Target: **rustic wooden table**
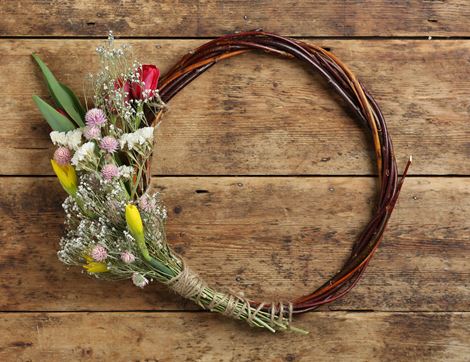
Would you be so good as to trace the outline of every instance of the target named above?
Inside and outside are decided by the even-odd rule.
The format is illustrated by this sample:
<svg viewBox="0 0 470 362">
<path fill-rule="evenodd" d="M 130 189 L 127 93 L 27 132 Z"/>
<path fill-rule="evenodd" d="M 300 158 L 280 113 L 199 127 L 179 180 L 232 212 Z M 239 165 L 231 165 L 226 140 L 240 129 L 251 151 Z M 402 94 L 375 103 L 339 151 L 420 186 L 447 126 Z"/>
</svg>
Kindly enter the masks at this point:
<svg viewBox="0 0 470 362">
<path fill-rule="evenodd" d="M 5 0 L 0 3 L 0 78 L 1 82 L 0 181 L 0 361 L 73 361 L 77 360 L 148 361 L 419 361 L 470 361 L 470 2 L 460 1 L 296 1 L 64 1 Z M 309 329 L 310 335 L 281 334 L 273 335 L 196 309 L 158 284 L 139 290 L 128 282 L 105 283 L 88 277 L 75 268 L 67 269 L 54 255 L 63 229 L 62 192 L 48 165 L 52 150 L 46 125 L 30 98 L 34 93 L 47 97 L 47 91 L 30 54 L 36 51 L 63 81 L 79 92 L 86 73 L 96 66 L 95 47 L 110 28 L 127 39 L 143 62 L 157 64 L 163 71 L 189 50 L 219 34 L 259 28 L 305 39 L 332 50 L 358 74 L 382 106 L 393 137 L 400 170 L 411 153 L 415 161 L 382 244 L 361 282 L 345 299 L 296 319 L 296 325 Z M 261 55 L 248 54 L 217 65 L 173 99 L 158 133 L 154 187 L 162 192 L 169 211 L 168 236 L 177 250 L 211 283 L 271 299 L 309 292 L 339 268 L 369 215 L 376 181 L 370 144 L 364 132 L 320 78 L 292 62 Z"/>
</svg>

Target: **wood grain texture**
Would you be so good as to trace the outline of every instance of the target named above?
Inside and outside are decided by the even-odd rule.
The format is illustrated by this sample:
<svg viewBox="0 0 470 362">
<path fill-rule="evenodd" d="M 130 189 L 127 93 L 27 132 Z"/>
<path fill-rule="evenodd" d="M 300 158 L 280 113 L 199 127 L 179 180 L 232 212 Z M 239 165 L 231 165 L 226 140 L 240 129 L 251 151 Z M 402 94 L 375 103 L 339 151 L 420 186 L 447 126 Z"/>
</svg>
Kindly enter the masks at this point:
<svg viewBox="0 0 470 362">
<path fill-rule="evenodd" d="M 470 2 L 462 0 L 440 1 L 314 1 L 310 0 L 260 1 L 207 0 L 201 1 L 21 0 L 0 2 L 0 111 L 2 115 L 0 136 L 0 361 L 132 361 L 468 361 L 470 350 L 470 96 Z M 51 175 L 49 129 L 32 102 L 31 95 L 47 96 L 47 90 L 29 54 L 38 52 L 62 81 L 80 93 L 85 72 L 96 69 L 95 47 L 110 28 L 119 36 L 130 37 L 138 59 L 165 69 L 190 50 L 207 40 L 191 38 L 210 37 L 259 27 L 285 35 L 324 38 L 310 41 L 332 50 L 364 81 L 384 111 L 395 145 L 400 170 L 409 154 L 413 155 L 412 175 L 407 181 L 383 242 L 360 283 L 346 298 L 296 319 L 296 325 L 310 330 L 310 336 L 264 333 L 219 316 L 202 312 L 158 284 L 139 290 L 128 282 L 108 283 L 88 277 L 77 268 L 66 268 L 55 255 L 63 229 L 62 192 L 55 178 L 35 176 Z M 352 177 L 374 174 L 372 149 L 364 132 L 320 78 L 294 63 L 261 55 L 247 55 L 217 65 L 173 99 L 158 132 L 153 168 L 155 190 L 160 190 L 169 210 L 168 235 L 174 246 L 211 284 L 270 299 L 305 293 L 316 287 L 339 268 L 370 212 L 374 198 L 375 177 Z M 276 176 L 316 175 L 321 177 L 272 177 Z"/>
<path fill-rule="evenodd" d="M 317 360 L 324 361 L 467 361 L 470 353 L 470 313 L 352 313 L 330 312 L 308 314 L 300 317 L 298 324 L 310 330 L 310 335 L 304 336 L 286 333 L 277 335 L 252 330 L 247 326 L 206 313 L 106 313 L 0 314 L 0 358 L 5 361 L 21 360 L 106 361 L 309 361 Z"/>
<path fill-rule="evenodd" d="M 337 100 L 318 75 L 312 75 L 294 62 L 266 56 L 250 54 L 219 64 L 189 86 L 170 103 L 170 109 L 158 131 L 154 173 L 161 175 L 284 175 L 312 174 L 331 175 L 367 175 L 375 172 L 370 158 L 374 155 L 364 130 Z M 347 41 L 327 40 L 319 43 L 331 49 L 354 70 L 370 89 L 380 104 L 387 119 L 400 167 L 412 153 L 415 162 L 410 172 L 414 174 L 468 174 L 470 167 L 470 128 L 468 124 L 470 105 L 470 69 L 467 65 L 470 58 L 470 41 L 367 41 L 359 40 Z M 97 63 L 93 52 L 97 41 L 81 40 L 2 40 L 0 44 L 0 73 L 5 78 L 0 93 L 3 101 L 0 105 L 3 126 L 0 130 L 0 174 L 40 175 L 53 173 L 48 164 L 53 151 L 48 136 L 49 128 L 30 98 L 34 93 L 47 97 L 47 90 L 30 54 L 36 51 L 60 78 L 78 92 L 82 89 L 86 72 Z M 198 40 L 147 40 L 132 42 L 136 55 L 144 62 L 157 63 L 164 70 L 186 52 L 203 42 Z M 82 65 L 91 64 L 86 71 Z"/>
<path fill-rule="evenodd" d="M 184 255 L 190 265 L 212 284 L 269 300 L 303 294 L 316 288 L 341 266 L 362 226 L 367 222 L 374 197 L 375 179 L 335 177 L 164 177 L 154 179 L 154 187 L 162 192 L 162 196 L 169 209 L 168 236 L 176 250 Z M 408 179 L 382 244 L 358 286 L 345 298 L 329 306 L 330 309 L 404 311 L 470 311 L 470 274 L 470 178 L 413 178 Z M 185 302 L 168 292 L 164 286 L 153 285 L 140 291 L 128 282 L 106 282 L 88 278 L 77 268 L 67 268 L 57 260 L 55 253 L 62 230 L 63 212 L 60 205 L 64 195 L 54 178 L 0 178 L 0 188 L 3 192 L 0 215 L 0 309 L 6 311 L 34 310 L 38 311 L 97 310 L 157 310 L 194 309 L 194 304 Z"/>
<path fill-rule="evenodd" d="M 469 28 L 470 4 L 464 0 L 442 1 L 420 1 L 416 0 L 404 2 L 383 0 L 349 1 L 335 0 L 331 1 L 295 0 L 279 1 L 268 0 L 246 1 L 231 0 L 185 1 L 162 0 L 156 1 L 127 1 L 97 0 L 92 5 L 86 0 L 46 1 L 20 0 L 18 1 L 3 1 L 0 5 L 0 35 L 13 36 L 102 36 L 110 29 L 123 36 L 197 37 L 204 36 L 216 36 L 240 30 L 247 30 L 261 27 L 266 30 L 293 36 L 469 36 Z"/>
</svg>

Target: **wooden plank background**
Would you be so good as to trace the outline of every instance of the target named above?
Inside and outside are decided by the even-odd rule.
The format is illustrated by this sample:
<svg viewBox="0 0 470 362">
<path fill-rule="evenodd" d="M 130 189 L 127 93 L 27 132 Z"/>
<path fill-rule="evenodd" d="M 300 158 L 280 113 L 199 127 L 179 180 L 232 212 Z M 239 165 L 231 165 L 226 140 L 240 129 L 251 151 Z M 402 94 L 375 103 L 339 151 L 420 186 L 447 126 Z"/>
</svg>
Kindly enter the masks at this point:
<svg viewBox="0 0 470 362">
<path fill-rule="evenodd" d="M 0 3 L 0 98 L 0 191 L 0 361 L 146 360 L 171 361 L 469 361 L 470 352 L 470 57 L 470 4 L 466 1 L 173 1 L 21 1 Z M 33 93 L 47 97 L 47 90 L 29 54 L 37 52 L 63 81 L 79 92 L 85 75 L 97 65 L 93 50 L 109 28 L 132 44 L 137 58 L 166 69 L 189 50 L 218 35 L 259 27 L 306 40 L 332 50 L 353 69 L 376 97 L 387 119 L 401 168 L 410 153 L 415 160 L 382 244 L 361 282 L 346 298 L 296 319 L 296 324 L 311 331 L 308 336 L 261 332 L 200 310 L 156 284 L 139 291 L 128 282 L 107 283 L 86 277 L 80 270 L 65 268 L 54 255 L 63 229 L 61 202 L 65 196 L 47 165 L 52 152 L 47 126 L 30 100 Z M 292 62 L 251 53 L 219 64 L 170 101 L 170 109 L 158 131 L 153 188 L 161 191 L 169 212 L 168 235 L 174 246 L 210 283 L 270 299 L 309 292 L 338 269 L 368 217 L 375 195 L 373 153 L 366 133 L 318 76 Z"/>
</svg>

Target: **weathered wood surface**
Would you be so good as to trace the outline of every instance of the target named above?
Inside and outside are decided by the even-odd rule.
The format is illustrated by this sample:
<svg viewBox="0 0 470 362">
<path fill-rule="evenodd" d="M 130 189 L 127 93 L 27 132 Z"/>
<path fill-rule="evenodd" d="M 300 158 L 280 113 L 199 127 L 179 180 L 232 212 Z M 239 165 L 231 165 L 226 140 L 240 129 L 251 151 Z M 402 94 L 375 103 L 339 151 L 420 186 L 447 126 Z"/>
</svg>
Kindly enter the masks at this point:
<svg viewBox="0 0 470 362">
<path fill-rule="evenodd" d="M 310 334 L 306 336 L 291 334 L 272 335 L 267 332 L 254 331 L 242 324 L 205 313 L 61 313 L 0 314 L 0 359 L 7 361 L 47 360 L 62 361 L 283 361 L 435 361 L 468 361 L 470 346 L 468 342 L 470 319 L 469 313 L 357 313 L 330 312 L 308 314 L 299 318 L 298 324 L 310 330 Z"/>
<path fill-rule="evenodd" d="M 329 89 L 317 75 L 311 75 L 295 62 L 252 54 L 221 63 L 190 85 L 173 100 L 157 135 L 157 154 L 154 160 L 154 173 L 161 175 L 284 175 L 288 174 L 363 175 L 375 172 L 371 159 L 373 152 L 365 132 L 331 93 Z M 320 44 L 331 49 L 361 77 L 379 102 L 388 121 L 400 167 L 412 153 L 414 161 L 411 174 L 468 174 L 470 167 L 470 129 L 469 125 L 470 93 L 470 41 L 408 41 L 322 40 Z M 52 149 L 48 136 L 49 129 L 31 99 L 32 94 L 48 95 L 41 76 L 30 55 L 36 51 L 63 81 L 79 92 L 82 88 L 86 73 L 96 65 L 94 50 L 97 41 L 83 40 L 1 40 L 0 45 L 0 72 L 4 79 L 0 88 L 2 123 L 0 134 L 0 174 L 40 175 L 52 173 L 49 165 Z M 201 44 L 201 40 L 147 40 L 132 42 L 137 57 L 166 69 L 186 52 Z M 91 64 L 86 70 L 82 64 Z"/>
<path fill-rule="evenodd" d="M 183 254 L 191 266 L 212 283 L 266 299 L 296 296 L 312 290 L 338 269 L 347 255 L 354 240 L 368 219 L 374 196 L 375 178 L 311 177 L 163 177 L 154 179 L 154 187 L 162 191 L 162 196 L 169 209 L 169 238 L 176 249 Z M 470 311 L 470 178 L 414 177 L 407 180 L 384 241 L 362 280 L 349 296 L 329 306 L 330 309 L 404 311 Z M 168 292 L 165 287 L 157 285 L 140 290 L 127 282 L 106 282 L 88 278 L 77 268 L 68 269 L 57 260 L 55 253 L 62 230 L 63 212 L 59 206 L 64 196 L 55 178 L 34 178 L 0 178 L 2 194 L 0 217 L 0 310 L 10 311 L 33 310 L 37 311 L 100 310 L 175 310 L 195 307 Z"/>
<path fill-rule="evenodd" d="M 254 2 L 233 0 L 187 1 L 162 0 L 156 1 L 127 1 L 99 0 L 92 3 L 87 0 L 45 1 L 21 0 L 17 1 L 1 1 L 0 6 L 0 35 L 17 36 L 102 36 L 110 29 L 124 36 L 198 37 L 205 36 L 216 36 L 236 31 L 258 28 L 293 36 L 456 36 L 469 36 L 470 3 L 464 0 L 442 1 L 409 1 L 405 2 L 381 0 L 352 1 L 332 0 L 334 1 L 292 0 L 283 1 L 263 0 Z"/>
<path fill-rule="evenodd" d="M 264 361 L 467 361 L 470 354 L 470 129 L 469 125 L 470 105 L 470 2 L 461 0 L 441 1 L 199 1 L 52 1 L 0 1 L 0 88 L 2 123 L 0 139 L 0 361 L 55 360 Z M 129 282 L 108 283 L 89 278 L 77 268 L 66 269 L 54 255 L 63 231 L 62 191 L 53 177 L 34 177 L 51 174 L 49 159 L 52 153 L 47 126 L 31 100 L 31 94 L 48 95 L 40 75 L 29 54 L 36 51 L 63 81 L 79 92 L 86 71 L 93 71 L 97 63 L 93 49 L 110 28 L 122 36 L 141 39 L 129 40 L 138 59 L 166 69 L 185 53 L 207 40 L 187 38 L 209 37 L 259 27 L 286 35 L 327 38 L 309 40 L 332 50 L 363 80 L 383 109 L 395 144 L 400 168 L 411 153 L 414 158 L 411 175 L 407 182 L 382 244 L 358 286 L 346 298 L 296 320 L 297 325 L 311 330 L 310 336 L 270 335 L 212 314 L 195 311 L 196 307 L 155 284 L 139 291 Z M 374 177 L 351 177 L 374 174 L 373 153 L 364 132 L 319 77 L 292 62 L 259 55 L 246 55 L 217 65 L 173 99 L 157 136 L 157 153 L 153 164 L 155 188 L 161 190 L 170 214 L 168 232 L 174 246 L 210 283 L 270 299 L 309 292 L 339 268 L 369 215 L 374 197 Z"/>
</svg>

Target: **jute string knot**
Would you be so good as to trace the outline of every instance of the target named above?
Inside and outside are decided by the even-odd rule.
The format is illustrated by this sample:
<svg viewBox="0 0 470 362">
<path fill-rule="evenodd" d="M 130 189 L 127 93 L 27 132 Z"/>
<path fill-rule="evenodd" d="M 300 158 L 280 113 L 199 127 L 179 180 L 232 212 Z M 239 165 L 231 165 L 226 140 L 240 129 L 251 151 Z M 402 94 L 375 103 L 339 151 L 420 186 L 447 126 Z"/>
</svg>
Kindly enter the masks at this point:
<svg viewBox="0 0 470 362">
<path fill-rule="evenodd" d="M 275 321 L 278 320 L 282 321 L 283 319 L 287 319 L 288 323 L 288 325 L 290 325 L 292 321 L 293 310 L 293 306 L 292 302 L 272 301 L 269 308 L 270 312 L 270 317 L 271 325 L 273 326 Z"/>
<path fill-rule="evenodd" d="M 208 286 L 199 276 L 183 263 L 181 272 L 167 282 L 167 285 L 174 291 L 185 298 L 194 300 L 200 305 L 204 307 L 201 302 L 201 298 L 205 288 Z"/>
<path fill-rule="evenodd" d="M 209 287 L 199 276 L 183 263 L 182 270 L 179 274 L 168 281 L 167 284 L 173 291 L 186 298 L 193 300 L 203 308 L 211 311 L 218 310 L 225 315 L 237 319 L 245 319 L 250 325 L 254 325 L 254 321 L 256 317 L 268 303 L 264 302 L 259 303 L 256 307 L 251 304 L 249 300 L 240 293 L 231 292 L 218 292 L 211 295 L 204 293 Z M 271 326 L 274 326 L 276 321 L 283 321 L 287 320 L 287 324 L 290 325 L 292 320 L 293 306 L 291 302 L 279 302 L 271 302 L 269 309 L 270 315 Z"/>
</svg>

